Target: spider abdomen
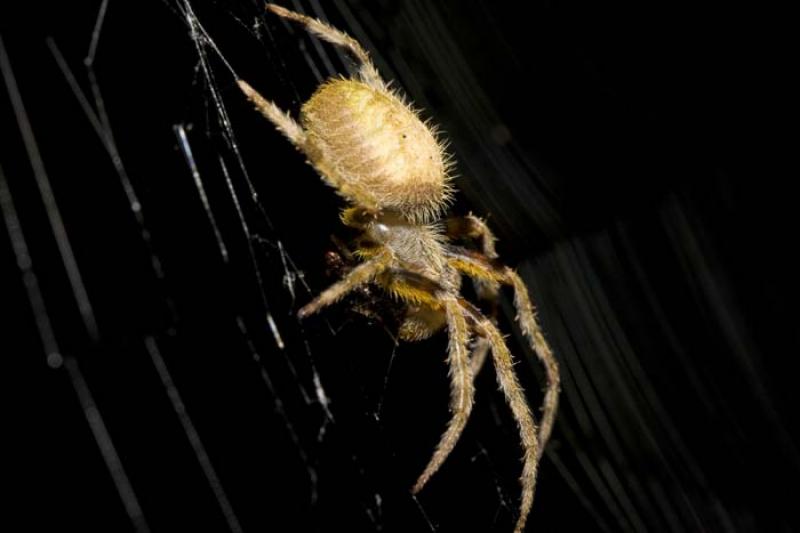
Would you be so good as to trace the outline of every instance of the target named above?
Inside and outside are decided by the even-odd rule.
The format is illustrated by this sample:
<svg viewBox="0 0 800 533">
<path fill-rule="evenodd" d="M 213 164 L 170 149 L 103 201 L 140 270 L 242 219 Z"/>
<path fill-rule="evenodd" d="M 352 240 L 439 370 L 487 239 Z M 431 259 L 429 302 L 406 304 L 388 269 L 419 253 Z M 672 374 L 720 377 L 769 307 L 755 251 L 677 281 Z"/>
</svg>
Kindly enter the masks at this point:
<svg viewBox="0 0 800 533">
<path fill-rule="evenodd" d="M 321 86 L 303 106 L 301 112 L 301 123 L 306 134 L 304 149 L 312 163 L 343 195 L 357 205 L 383 210 L 395 211 L 414 222 L 428 221 L 438 215 L 450 192 L 445 152 L 433 133 L 403 101 L 390 92 L 378 89 L 356 80 L 335 79 Z"/>
</svg>

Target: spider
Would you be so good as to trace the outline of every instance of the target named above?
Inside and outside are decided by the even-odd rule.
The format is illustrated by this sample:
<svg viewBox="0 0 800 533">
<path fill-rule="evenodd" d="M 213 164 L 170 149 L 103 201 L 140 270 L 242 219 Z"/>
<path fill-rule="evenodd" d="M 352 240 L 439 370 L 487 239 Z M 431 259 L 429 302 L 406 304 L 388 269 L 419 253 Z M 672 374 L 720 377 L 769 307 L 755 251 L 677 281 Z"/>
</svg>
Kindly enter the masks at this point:
<svg viewBox="0 0 800 533">
<path fill-rule="evenodd" d="M 301 107 L 299 122 L 240 79 L 236 82 L 250 101 L 308 160 L 324 181 L 350 204 L 341 212 L 342 223 L 360 232 L 356 253 L 360 263 L 297 312 L 301 320 L 340 300 L 346 294 L 368 284 L 374 284 L 406 306 L 398 337 L 406 341 L 420 341 L 446 327 L 449 336 L 448 355 L 451 395 L 451 418 L 426 468 L 411 489 L 414 494 L 420 491 L 453 450 L 471 414 L 474 396 L 474 378 L 490 349 L 499 385 L 518 425 L 523 449 L 522 496 L 515 532 L 522 532 L 533 502 L 538 462 L 552 429 L 557 407 L 560 381 L 557 363 L 536 320 L 534 309 L 525 285 L 516 272 L 498 261 L 492 233 L 482 220 L 474 216 L 440 220 L 453 193 L 450 159 L 435 128 L 420 120 L 418 113 L 382 78 L 361 45 L 350 36 L 322 22 L 269 3 L 266 10 L 304 26 L 310 33 L 349 52 L 357 62 L 357 76 L 328 79 Z M 546 370 L 547 384 L 541 423 L 538 429 L 513 368 L 512 356 L 495 322 L 462 297 L 460 291 L 463 274 L 476 281 L 479 296 L 497 298 L 500 284 L 512 287 L 519 325 Z M 479 252 L 458 246 L 452 241 L 472 239 L 481 244 Z M 471 358 L 469 350 L 472 335 L 478 338 Z"/>
</svg>

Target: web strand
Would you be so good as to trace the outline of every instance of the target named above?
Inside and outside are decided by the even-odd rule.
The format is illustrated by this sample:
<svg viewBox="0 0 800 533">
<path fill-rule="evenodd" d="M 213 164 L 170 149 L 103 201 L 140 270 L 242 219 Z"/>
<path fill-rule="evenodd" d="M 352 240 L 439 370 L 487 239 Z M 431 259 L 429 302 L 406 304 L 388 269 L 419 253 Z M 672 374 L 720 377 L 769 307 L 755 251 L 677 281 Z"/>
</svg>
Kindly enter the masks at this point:
<svg viewBox="0 0 800 533">
<path fill-rule="evenodd" d="M 33 314 L 40 340 L 45 351 L 47 363 L 53 369 L 64 368 L 101 455 L 123 505 L 128 518 L 137 533 L 146 533 L 150 531 L 137 497 L 107 429 L 105 423 L 77 361 L 72 355 L 63 355 L 59 346 L 38 280 L 15 206 L 3 172 L 0 167 L 0 207 Z M 0 60 L 5 56 L 5 49 L 0 38 Z"/>
<path fill-rule="evenodd" d="M 192 420 L 189 415 L 180 393 L 174 382 L 155 339 L 149 336 L 144 339 L 145 348 L 150 357 L 177 416 L 203 472 L 230 530 L 234 533 L 241 533 L 243 529 L 212 463 Z"/>
<path fill-rule="evenodd" d="M 45 206 L 52 233 L 56 239 L 60 255 L 67 273 L 75 299 L 87 333 L 91 340 L 95 342 L 99 340 L 99 331 L 91 303 L 61 216 L 38 145 L 13 73 L 10 61 L 2 42 L 0 42 L 0 68 L 12 105 L 17 122 L 28 156 L 42 201 Z"/>
</svg>

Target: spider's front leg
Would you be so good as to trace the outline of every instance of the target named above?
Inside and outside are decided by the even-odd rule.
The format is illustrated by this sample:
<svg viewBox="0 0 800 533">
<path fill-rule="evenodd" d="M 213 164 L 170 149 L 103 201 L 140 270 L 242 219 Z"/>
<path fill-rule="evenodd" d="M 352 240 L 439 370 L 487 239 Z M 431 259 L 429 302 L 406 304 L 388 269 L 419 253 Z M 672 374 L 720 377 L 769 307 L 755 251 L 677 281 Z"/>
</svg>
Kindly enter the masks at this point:
<svg viewBox="0 0 800 533">
<path fill-rule="evenodd" d="M 449 340 L 448 351 L 448 363 L 450 367 L 451 388 L 450 397 L 451 419 L 431 459 L 412 489 L 412 493 L 416 494 L 423 488 L 433 474 L 438 470 L 455 446 L 468 420 L 472 410 L 474 399 L 474 382 L 468 352 L 469 331 L 464 313 L 456 298 L 449 296 L 441 300 L 447 319 Z"/>
<path fill-rule="evenodd" d="M 538 465 L 542 444 L 537 436 L 537 429 L 523 390 L 514 372 L 512 356 L 497 326 L 466 300 L 460 299 L 459 303 L 465 314 L 469 317 L 476 332 L 487 340 L 490 344 L 498 382 L 519 428 L 524 451 L 523 462 L 523 473 L 520 479 L 522 494 L 519 517 L 514 532 L 519 533 L 523 530 L 533 503 Z"/>
<path fill-rule="evenodd" d="M 354 268 L 342 279 L 330 286 L 309 303 L 300 309 L 298 313 L 298 318 L 302 319 L 337 301 L 356 288 L 371 281 L 390 266 L 394 255 L 387 249 L 383 249 L 370 259 Z"/>
<path fill-rule="evenodd" d="M 381 282 L 385 290 L 407 304 L 412 311 L 401 329 L 401 334 L 408 340 L 419 340 L 428 336 L 442 327 L 443 323 L 447 325 L 449 339 L 447 360 L 450 368 L 451 389 L 450 394 L 451 418 L 445 431 L 440 440 L 432 457 L 412 489 L 415 494 L 421 490 L 434 473 L 438 470 L 454 448 L 470 416 L 474 400 L 474 381 L 468 351 L 470 334 L 465 313 L 456 295 L 434 280 L 416 272 L 398 268 L 387 270 Z"/>
<path fill-rule="evenodd" d="M 450 240 L 477 240 L 480 249 L 485 257 L 493 260 L 498 258 L 495 247 L 495 237 L 484 221 L 474 215 L 450 217 L 445 222 L 445 232 Z M 496 324 L 499 302 L 499 283 L 493 280 L 475 279 L 474 284 L 477 297 L 488 306 L 487 315 L 492 322 Z M 486 360 L 490 347 L 489 341 L 484 337 L 479 336 L 475 341 L 471 358 L 471 365 L 474 377 L 478 375 Z"/>
<path fill-rule="evenodd" d="M 537 429 L 523 390 L 514 372 L 512 356 L 497 326 L 476 308 L 465 300 L 442 289 L 429 291 L 428 286 L 435 282 L 428 280 L 424 283 L 415 281 L 416 274 L 401 273 L 404 285 L 409 285 L 429 295 L 426 301 L 445 310 L 450 338 L 448 361 L 451 368 L 451 400 L 452 418 L 431 460 L 411 491 L 417 493 L 438 469 L 454 447 L 471 412 L 474 392 L 473 376 L 467 353 L 470 321 L 474 331 L 486 340 L 491 349 L 499 385 L 519 427 L 524 453 L 523 473 L 521 477 L 522 493 L 519 518 L 514 533 L 522 532 L 532 505 L 535 487 L 538 461 L 540 456 L 540 447 Z"/>
<path fill-rule="evenodd" d="M 547 389 L 544 399 L 543 413 L 539 436 L 541 453 L 550 437 L 558 407 L 558 398 L 560 390 L 560 374 L 558 364 L 535 316 L 535 311 L 526 287 L 519 275 L 510 268 L 501 264 L 495 259 L 490 259 L 477 252 L 473 252 L 451 246 L 447 253 L 449 264 L 459 271 L 473 278 L 509 285 L 514 288 L 514 301 L 520 328 L 529 341 L 531 346 L 545 369 L 547 377 Z"/>
</svg>

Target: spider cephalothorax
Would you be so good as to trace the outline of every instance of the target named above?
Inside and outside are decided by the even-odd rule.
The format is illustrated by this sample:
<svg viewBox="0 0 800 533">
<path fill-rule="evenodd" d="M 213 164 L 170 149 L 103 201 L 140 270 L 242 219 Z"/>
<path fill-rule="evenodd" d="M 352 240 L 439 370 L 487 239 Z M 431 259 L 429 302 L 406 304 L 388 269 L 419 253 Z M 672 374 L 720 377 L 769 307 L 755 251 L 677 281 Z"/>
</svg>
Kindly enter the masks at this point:
<svg viewBox="0 0 800 533">
<path fill-rule="evenodd" d="M 450 338 L 448 360 L 450 366 L 452 418 L 431 460 L 411 490 L 418 492 L 439 468 L 457 442 L 471 412 L 474 395 L 473 379 L 490 349 L 499 383 L 519 426 L 524 451 L 520 513 L 515 531 L 522 531 L 532 504 L 538 460 L 551 432 L 558 402 L 559 369 L 538 325 L 526 287 L 517 274 L 497 261 L 492 233 L 480 219 L 472 216 L 438 222 L 452 193 L 448 156 L 434 129 L 424 123 L 398 93 L 389 89 L 357 40 L 319 21 L 269 3 L 267 9 L 282 17 L 302 23 L 311 33 L 350 52 L 359 63 L 358 77 L 333 79 L 321 85 L 301 109 L 299 123 L 240 79 L 238 85 L 266 118 L 298 148 L 322 177 L 351 205 L 342 212 L 342 222 L 362 233 L 356 243 L 360 263 L 298 312 L 301 319 L 331 304 L 358 287 L 372 283 L 406 304 L 406 310 L 400 328 L 400 338 L 409 341 L 421 340 L 446 327 Z M 538 430 L 514 371 L 511 355 L 496 324 L 460 295 L 462 274 L 477 280 L 479 296 L 496 299 L 501 284 L 513 287 L 520 328 L 546 368 L 548 383 L 541 424 Z M 450 244 L 460 238 L 478 239 L 481 251 L 472 251 Z M 472 356 L 468 348 L 472 335 L 478 336 Z"/>
</svg>

